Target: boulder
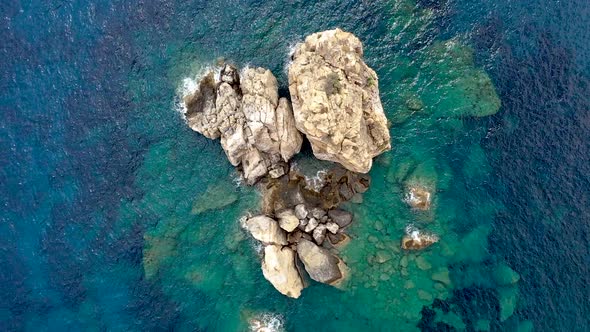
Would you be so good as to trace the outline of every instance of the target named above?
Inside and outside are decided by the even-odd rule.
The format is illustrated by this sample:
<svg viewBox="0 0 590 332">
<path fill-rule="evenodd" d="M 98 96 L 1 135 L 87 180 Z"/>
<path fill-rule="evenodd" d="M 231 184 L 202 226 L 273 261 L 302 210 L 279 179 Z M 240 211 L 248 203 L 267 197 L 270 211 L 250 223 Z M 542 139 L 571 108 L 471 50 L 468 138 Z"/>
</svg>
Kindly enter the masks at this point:
<svg viewBox="0 0 590 332">
<path fill-rule="evenodd" d="M 280 228 L 278 222 L 266 216 L 262 215 L 247 219 L 244 223 L 243 226 L 246 230 L 250 232 L 253 237 L 257 240 L 267 244 L 287 245 L 286 235 L 284 231 Z"/>
<path fill-rule="evenodd" d="M 326 231 L 327 229 L 325 225 L 324 224 L 320 224 L 313 230 L 313 234 L 312 235 L 315 242 L 319 245 L 321 245 L 325 239 L 326 235 Z"/>
<path fill-rule="evenodd" d="M 308 211 L 305 205 L 303 204 L 297 204 L 299 205 L 295 206 L 294 212 L 298 219 L 305 219 L 308 215 Z"/>
<path fill-rule="evenodd" d="M 362 45 L 359 39 L 350 33 L 337 29 L 312 34 L 296 46 L 288 72 L 289 84 L 296 126 L 309 139 L 315 156 L 320 159 L 337 162 L 353 172 L 367 173 L 372 165 L 372 158 L 391 148 L 390 139 L 386 118 L 380 100 L 378 88 L 378 79 L 376 73 L 364 63 Z"/>
<path fill-rule="evenodd" d="M 326 211 L 323 210 L 323 209 L 316 207 L 311 210 L 311 215 L 315 218 L 319 220 L 321 220 L 325 215 L 326 217 Z"/>
<path fill-rule="evenodd" d="M 307 233 L 311 232 L 319 225 L 319 221 L 318 220 L 314 218 L 310 218 L 306 226 L 305 227 L 305 232 Z"/>
<path fill-rule="evenodd" d="M 291 209 L 287 209 L 278 213 L 277 216 L 279 224 L 280 227 L 287 232 L 291 232 L 295 230 L 299 224 L 299 220 Z"/>
<path fill-rule="evenodd" d="M 293 250 L 287 247 L 283 247 L 276 245 L 267 245 L 264 249 L 264 258 L 262 262 L 262 269 L 264 277 L 281 293 L 289 297 L 295 298 L 299 297 L 304 286 L 301 278 L 295 264 L 295 254 Z"/>
<path fill-rule="evenodd" d="M 299 151 L 302 143 L 302 137 L 296 128 L 291 106 L 287 98 L 278 98 L 278 85 L 276 79 L 269 70 L 262 68 L 246 68 L 239 75 L 236 68 L 230 65 L 225 65 L 219 75 L 218 83 L 216 82 L 213 71 L 204 76 L 199 83 L 197 91 L 184 98 L 186 109 L 185 118 L 192 129 L 212 139 L 221 138 L 221 144 L 231 164 L 235 166 L 241 165 L 247 184 L 253 184 L 268 173 L 275 178 L 286 174 L 286 162 Z"/>
<path fill-rule="evenodd" d="M 331 233 L 334 234 L 336 234 L 340 228 L 339 225 L 334 222 L 328 222 L 326 225 L 327 230 Z"/>
<path fill-rule="evenodd" d="M 347 227 L 347 226 L 351 224 L 353 216 L 350 212 L 338 209 L 332 209 L 334 210 L 329 210 L 328 213 L 329 218 L 341 228 Z"/>
<path fill-rule="evenodd" d="M 314 280 L 322 283 L 331 284 L 337 283 L 344 276 L 339 265 L 342 264 L 339 258 L 333 255 L 327 250 L 306 239 L 302 238 L 297 245 L 297 254 L 309 275 Z"/>
</svg>

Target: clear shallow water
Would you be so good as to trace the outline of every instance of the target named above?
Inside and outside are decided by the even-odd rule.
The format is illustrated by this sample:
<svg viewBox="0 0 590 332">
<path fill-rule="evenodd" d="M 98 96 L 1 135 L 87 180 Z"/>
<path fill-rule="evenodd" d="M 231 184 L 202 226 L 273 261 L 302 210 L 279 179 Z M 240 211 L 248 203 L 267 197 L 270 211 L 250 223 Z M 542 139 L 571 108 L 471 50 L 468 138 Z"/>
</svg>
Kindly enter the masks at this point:
<svg viewBox="0 0 590 332">
<path fill-rule="evenodd" d="M 2 124 L 0 132 L 0 194 L 4 205 L 1 216 L 0 322 L 2 330 L 242 330 L 248 317 L 261 311 L 278 315 L 287 330 L 442 330 L 446 329 L 539 330 L 585 330 L 588 325 L 588 139 L 588 9 L 587 3 L 553 4 L 540 1 L 521 6 L 505 2 L 484 3 L 376 2 L 212 2 L 178 3 L 171 1 L 154 4 L 112 2 L 102 6 L 85 3 L 1 3 L 2 18 Z M 262 65 L 274 71 L 286 95 L 285 67 L 290 46 L 308 33 L 338 26 L 355 33 L 364 41 L 367 62 L 379 73 L 382 101 L 392 123 L 393 151 L 378 158 L 371 173 L 373 183 L 362 204 L 350 206 L 358 218 L 351 232 L 354 239 L 342 254 L 351 268 L 351 282 L 345 292 L 314 283 L 297 302 L 280 296 L 262 277 L 253 244 L 239 229 L 238 218 L 258 205 L 255 191 L 233 185 L 234 173 L 217 142 L 211 142 L 186 128 L 175 109 L 175 95 L 184 78 L 193 76 L 221 55 L 240 64 Z M 401 200 L 405 183 L 416 179 L 437 189 L 432 213 L 412 213 Z M 408 223 L 440 235 L 442 241 L 418 256 L 399 253 L 399 241 Z M 495 90 L 503 105 L 498 114 L 486 117 L 456 117 L 457 113 L 493 110 Z M 508 265 L 522 277 L 516 286 L 507 286 L 497 274 Z M 228 201 L 205 200 L 219 190 Z M 388 256 L 386 263 L 376 263 L 375 254 Z M 494 89 L 487 89 L 486 75 L 490 75 Z M 412 113 L 412 109 L 420 99 L 423 109 Z M 219 209 L 196 212 L 215 203 Z"/>
</svg>

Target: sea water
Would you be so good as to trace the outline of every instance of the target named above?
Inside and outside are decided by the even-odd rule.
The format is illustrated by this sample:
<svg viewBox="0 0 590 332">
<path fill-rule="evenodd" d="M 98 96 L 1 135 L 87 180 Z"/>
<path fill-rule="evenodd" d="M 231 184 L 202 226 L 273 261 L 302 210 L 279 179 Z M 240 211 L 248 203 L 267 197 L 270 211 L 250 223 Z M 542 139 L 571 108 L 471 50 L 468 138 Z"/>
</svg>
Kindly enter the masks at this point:
<svg viewBox="0 0 590 332">
<path fill-rule="evenodd" d="M 587 330 L 589 313 L 588 297 L 589 227 L 589 159 L 589 6 L 586 1 L 516 3 L 509 1 L 331 1 L 208 1 L 114 2 L 5 2 L 1 3 L 1 58 L 0 196 L 3 203 L 0 227 L 0 329 L 9 331 L 132 330 L 244 331 L 255 326 L 288 331 L 541 330 Z M 392 150 L 376 158 L 370 174 L 373 183 L 361 201 L 346 206 L 356 217 L 348 232 L 353 240 L 340 252 L 350 269 L 350 279 L 342 290 L 313 282 L 297 300 L 283 297 L 261 276 L 258 245 L 240 229 L 240 218 L 258 210 L 259 192 L 242 184 L 219 145 L 190 130 L 182 120 L 180 97 L 219 56 L 235 64 L 268 67 L 278 78 L 281 95 L 288 96 L 286 72 L 292 47 L 310 33 L 338 27 L 356 34 L 363 42 L 366 62 L 377 71 L 382 102 L 391 126 Z M 432 205 L 429 211 L 412 210 L 404 200 L 408 187 L 418 185 L 432 190 Z M 424 251 L 406 252 L 400 248 L 402 235 L 415 232 L 437 236 L 439 241 Z M 310 161 L 310 150 L 295 159 L 302 168 Z"/>
</svg>

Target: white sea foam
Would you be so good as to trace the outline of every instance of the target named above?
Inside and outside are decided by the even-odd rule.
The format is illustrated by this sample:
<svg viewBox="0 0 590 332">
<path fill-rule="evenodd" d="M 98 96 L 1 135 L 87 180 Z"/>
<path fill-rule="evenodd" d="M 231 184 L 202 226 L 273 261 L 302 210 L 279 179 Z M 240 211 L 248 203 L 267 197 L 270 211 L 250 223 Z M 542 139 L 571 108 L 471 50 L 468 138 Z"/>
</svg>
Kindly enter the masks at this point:
<svg viewBox="0 0 590 332">
<path fill-rule="evenodd" d="M 302 41 L 297 40 L 289 44 L 288 48 L 287 57 L 285 61 L 285 64 L 283 68 L 284 73 L 288 76 L 288 70 L 290 66 L 292 63 L 292 58 L 294 54 L 296 49 L 301 42 Z"/>
<path fill-rule="evenodd" d="M 273 313 L 262 313 L 253 317 L 248 320 L 249 326 L 250 331 L 257 332 L 280 332 L 284 331 L 284 327 L 283 318 L 281 315 Z"/>
<path fill-rule="evenodd" d="M 199 81 L 206 75 L 211 72 L 215 73 L 214 74 L 215 83 L 219 83 L 220 72 L 222 68 L 219 66 L 207 66 L 200 69 L 196 75 L 183 78 L 177 89 L 177 96 L 174 102 L 174 109 L 178 112 L 183 115 L 183 119 L 187 120 L 184 117 L 187 111 L 186 105 L 184 101 L 185 97 L 195 93 L 199 87 Z"/>
<path fill-rule="evenodd" d="M 296 161 L 291 161 L 291 168 L 295 170 L 299 173 L 303 175 L 305 180 L 306 186 L 309 189 L 318 192 L 323 188 L 326 183 L 326 178 L 328 173 L 328 169 L 321 169 L 317 171 L 314 175 L 309 175 L 304 173 L 302 168 L 298 164 Z"/>
</svg>

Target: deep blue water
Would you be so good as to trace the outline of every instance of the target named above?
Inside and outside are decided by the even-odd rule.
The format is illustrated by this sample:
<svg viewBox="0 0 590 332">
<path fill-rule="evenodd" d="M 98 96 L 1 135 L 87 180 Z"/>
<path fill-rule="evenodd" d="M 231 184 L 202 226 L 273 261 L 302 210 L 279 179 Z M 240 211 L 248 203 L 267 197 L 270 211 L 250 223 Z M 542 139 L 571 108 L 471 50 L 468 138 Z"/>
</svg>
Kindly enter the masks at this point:
<svg viewBox="0 0 590 332">
<path fill-rule="evenodd" d="M 259 54 L 252 63 L 270 67 L 284 84 L 284 49 L 299 38 L 317 30 L 340 26 L 364 37 L 367 52 L 379 55 L 393 45 L 373 43 L 371 37 L 384 33 L 384 1 L 328 1 L 316 4 L 309 1 L 242 1 L 106 1 L 97 5 L 87 1 L 7 1 L 0 3 L 0 112 L 0 198 L 3 204 L 0 216 L 0 331 L 118 330 L 167 330 L 183 327 L 183 305 L 170 297 L 160 282 L 145 279 L 141 265 L 145 230 L 153 221 L 149 211 L 137 211 L 139 217 L 120 226 L 122 204 L 142 198 L 146 189 L 137 187 L 136 178 L 149 146 L 165 139 L 188 134 L 179 117 L 169 116 L 175 87 L 168 85 L 190 67 L 187 61 L 220 56 L 243 59 Z M 489 72 L 502 102 L 501 111 L 492 117 L 467 120 L 471 125 L 489 128 L 482 144 L 492 166 L 492 175 L 483 187 L 507 208 L 495 217 L 488 241 L 492 251 L 521 275 L 517 318 L 531 321 L 538 331 L 590 331 L 590 65 L 590 3 L 584 0 L 562 1 L 449 1 L 445 2 L 422 0 L 418 5 L 438 12 L 437 19 L 425 34 L 403 46 L 416 49 L 433 40 L 459 36 L 475 49 L 476 63 Z M 464 317 L 476 320 L 481 313 L 498 305 L 485 288 L 457 289 L 446 303 L 433 303 L 433 307 L 456 305 Z M 224 156 L 205 139 L 187 143 L 185 148 L 201 151 L 222 164 Z M 443 328 L 427 325 L 427 309 L 422 329 Z"/>
</svg>

